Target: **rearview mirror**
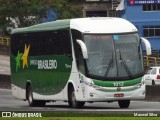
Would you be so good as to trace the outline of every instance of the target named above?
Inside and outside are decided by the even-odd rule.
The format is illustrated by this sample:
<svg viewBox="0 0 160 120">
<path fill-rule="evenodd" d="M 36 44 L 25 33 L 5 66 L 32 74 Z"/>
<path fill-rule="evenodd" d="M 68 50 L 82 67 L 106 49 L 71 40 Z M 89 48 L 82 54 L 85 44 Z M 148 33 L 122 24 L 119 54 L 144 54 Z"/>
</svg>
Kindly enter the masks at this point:
<svg viewBox="0 0 160 120">
<path fill-rule="evenodd" d="M 141 38 L 141 39 L 145 45 L 146 49 L 146 53 L 147 55 L 151 55 L 151 47 L 150 42 L 146 39 L 142 37 Z"/>
<path fill-rule="evenodd" d="M 83 57 L 84 59 L 88 59 L 88 53 L 87 48 L 85 44 L 82 40 L 77 40 L 79 39 L 76 40 L 77 42 L 80 46 L 82 51 Z"/>
</svg>

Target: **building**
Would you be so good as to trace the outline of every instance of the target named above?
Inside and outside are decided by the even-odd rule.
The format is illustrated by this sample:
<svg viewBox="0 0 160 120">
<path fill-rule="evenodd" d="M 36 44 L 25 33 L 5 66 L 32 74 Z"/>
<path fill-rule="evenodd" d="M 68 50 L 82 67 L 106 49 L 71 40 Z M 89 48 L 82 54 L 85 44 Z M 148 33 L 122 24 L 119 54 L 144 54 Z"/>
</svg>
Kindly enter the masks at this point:
<svg viewBox="0 0 160 120">
<path fill-rule="evenodd" d="M 156 57 L 160 57 L 160 0 L 122 0 L 121 2 L 121 6 L 119 6 L 120 17 L 121 17 L 128 20 L 134 24 L 137 28 L 139 32 L 140 36 L 147 38 L 150 42 L 152 47 L 152 56 Z"/>
<path fill-rule="evenodd" d="M 115 17 L 119 16 L 119 12 L 117 10 L 116 12 L 116 7 L 117 7 L 121 0 L 85 0 L 85 2 L 83 4 L 84 9 L 83 10 L 83 16 L 86 17 L 98 17 L 96 16 L 101 17 Z"/>
</svg>

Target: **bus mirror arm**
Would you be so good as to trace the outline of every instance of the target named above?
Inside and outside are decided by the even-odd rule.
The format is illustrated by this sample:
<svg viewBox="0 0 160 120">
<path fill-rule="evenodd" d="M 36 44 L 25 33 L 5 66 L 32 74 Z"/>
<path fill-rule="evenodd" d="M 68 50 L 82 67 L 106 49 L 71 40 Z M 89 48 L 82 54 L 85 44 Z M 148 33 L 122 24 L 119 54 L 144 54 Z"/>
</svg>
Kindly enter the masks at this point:
<svg viewBox="0 0 160 120">
<path fill-rule="evenodd" d="M 150 42 L 146 39 L 142 37 L 141 38 L 141 39 L 145 45 L 146 49 L 146 53 L 147 55 L 151 55 L 151 46 Z"/>
<path fill-rule="evenodd" d="M 87 48 L 85 44 L 82 40 L 77 40 L 79 39 L 76 40 L 77 42 L 80 46 L 82 51 L 83 57 L 84 59 L 88 59 L 88 53 Z"/>
</svg>

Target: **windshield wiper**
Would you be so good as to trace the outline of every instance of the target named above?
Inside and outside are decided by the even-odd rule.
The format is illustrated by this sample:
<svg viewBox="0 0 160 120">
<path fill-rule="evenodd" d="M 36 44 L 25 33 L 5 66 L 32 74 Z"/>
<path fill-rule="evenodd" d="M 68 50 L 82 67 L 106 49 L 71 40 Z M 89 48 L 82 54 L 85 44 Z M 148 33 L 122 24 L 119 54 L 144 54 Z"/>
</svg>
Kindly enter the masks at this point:
<svg viewBox="0 0 160 120">
<path fill-rule="evenodd" d="M 113 63 L 113 54 L 112 52 L 112 57 L 109 62 L 107 69 L 105 73 L 105 77 L 107 77 L 111 67 Z"/>
<path fill-rule="evenodd" d="M 130 78 L 133 78 L 133 76 L 128 66 L 125 61 L 122 57 L 121 55 L 121 51 L 119 49 L 120 58 L 121 62 L 124 67 L 125 71 L 126 71 Z"/>
</svg>

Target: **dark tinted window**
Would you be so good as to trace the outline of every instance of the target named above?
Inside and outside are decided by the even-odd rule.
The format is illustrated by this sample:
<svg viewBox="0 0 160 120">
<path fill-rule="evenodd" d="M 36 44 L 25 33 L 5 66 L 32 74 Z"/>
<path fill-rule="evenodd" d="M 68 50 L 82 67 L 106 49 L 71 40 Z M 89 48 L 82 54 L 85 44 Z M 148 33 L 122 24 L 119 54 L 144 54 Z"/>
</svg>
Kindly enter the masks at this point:
<svg viewBox="0 0 160 120">
<path fill-rule="evenodd" d="M 159 37 L 160 35 L 160 26 L 144 26 L 143 29 L 143 36 L 146 37 Z"/>
<path fill-rule="evenodd" d="M 52 31 L 40 32 L 20 34 L 16 35 L 12 35 L 11 48 L 13 54 L 15 55 L 19 52 L 23 53 L 26 44 L 27 47 L 28 46 L 30 45 L 30 49 L 29 54 L 31 56 L 48 55 L 56 54 L 59 55 L 63 55 L 70 54 L 71 56 L 71 46 L 69 30 L 58 30 L 56 31 Z"/>
<path fill-rule="evenodd" d="M 143 11 L 160 11 L 160 4 L 144 4 L 142 5 L 143 7 Z"/>
<path fill-rule="evenodd" d="M 19 34 L 17 35 L 12 35 L 11 38 L 11 48 L 12 54 L 16 56 L 19 50 L 20 54 L 21 53 L 24 51 L 25 46 L 24 42 L 25 40 L 26 42 L 25 36 L 26 38 L 27 34 Z M 23 39 L 24 37 L 24 40 Z"/>
</svg>

